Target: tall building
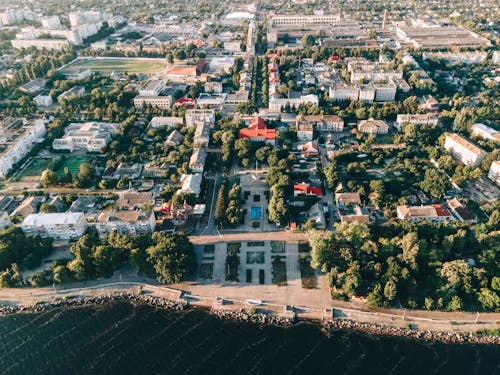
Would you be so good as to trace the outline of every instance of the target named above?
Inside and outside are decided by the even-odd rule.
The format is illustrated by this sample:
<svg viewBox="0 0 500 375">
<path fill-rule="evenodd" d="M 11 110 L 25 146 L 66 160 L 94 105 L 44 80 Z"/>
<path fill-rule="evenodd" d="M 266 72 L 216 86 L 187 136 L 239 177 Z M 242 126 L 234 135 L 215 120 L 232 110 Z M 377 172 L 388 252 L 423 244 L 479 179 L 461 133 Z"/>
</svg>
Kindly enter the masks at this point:
<svg viewBox="0 0 500 375">
<path fill-rule="evenodd" d="M 500 186 L 500 161 L 498 160 L 492 162 L 488 175 L 488 178 L 494 182 L 499 186 Z"/>
<path fill-rule="evenodd" d="M 470 166 L 478 166 L 487 154 L 486 152 L 478 147 L 457 134 L 451 133 L 446 136 L 444 147 L 454 158 L 460 161 L 464 164 Z"/>
<path fill-rule="evenodd" d="M 123 211 L 115 210 L 113 211 L 105 211 L 100 213 L 97 218 L 96 229 L 100 237 L 105 237 L 115 230 L 122 234 L 131 235 L 152 233 L 156 226 L 156 220 L 153 211 L 137 211 L 125 210 Z"/>
</svg>

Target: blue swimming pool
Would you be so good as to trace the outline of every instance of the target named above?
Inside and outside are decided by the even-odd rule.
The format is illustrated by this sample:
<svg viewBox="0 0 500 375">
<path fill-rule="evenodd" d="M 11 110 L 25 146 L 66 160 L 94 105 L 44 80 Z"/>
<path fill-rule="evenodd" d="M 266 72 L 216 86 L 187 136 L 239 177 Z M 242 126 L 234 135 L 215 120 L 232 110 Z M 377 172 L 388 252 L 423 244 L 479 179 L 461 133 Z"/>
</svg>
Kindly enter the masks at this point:
<svg viewBox="0 0 500 375">
<path fill-rule="evenodd" d="M 254 207 L 252 207 L 250 212 L 250 216 L 252 220 L 262 219 L 262 207 L 258 206 Z"/>
</svg>

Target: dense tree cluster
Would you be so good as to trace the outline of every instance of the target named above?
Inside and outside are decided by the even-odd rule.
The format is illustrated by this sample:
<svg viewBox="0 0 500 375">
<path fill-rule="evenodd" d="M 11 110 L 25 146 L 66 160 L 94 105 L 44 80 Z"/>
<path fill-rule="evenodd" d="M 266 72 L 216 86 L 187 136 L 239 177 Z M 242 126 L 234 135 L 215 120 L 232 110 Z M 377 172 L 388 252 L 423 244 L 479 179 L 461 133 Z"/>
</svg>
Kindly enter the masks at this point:
<svg viewBox="0 0 500 375">
<path fill-rule="evenodd" d="M 499 245 L 500 233 L 496 228 L 497 223 L 487 224 L 491 230 L 484 233 L 474 233 L 468 226 L 460 224 L 446 224 L 434 225 L 430 223 L 414 224 L 404 222 L 380 227 L 371 227 L 361 223 L 340 223 L 335 225 L 335 232 L 327 232 L 314 231 L 310 233 L 311 254 L 313 267 L 329 273 L 329 277 L 334 297 L 360 295 L 366 295 L 370 304 L 374 306 L 393 306 L 399 303 L 410 308 L 443 309 L 452 311 L 465 309 L 494 311 L 500 309 L 500 298 L 498 286 L 498 266 L 500 250 Z M 476 264 L 472 265 L 465 259 L 469 257 L 477 259 Z"/>
</svg>

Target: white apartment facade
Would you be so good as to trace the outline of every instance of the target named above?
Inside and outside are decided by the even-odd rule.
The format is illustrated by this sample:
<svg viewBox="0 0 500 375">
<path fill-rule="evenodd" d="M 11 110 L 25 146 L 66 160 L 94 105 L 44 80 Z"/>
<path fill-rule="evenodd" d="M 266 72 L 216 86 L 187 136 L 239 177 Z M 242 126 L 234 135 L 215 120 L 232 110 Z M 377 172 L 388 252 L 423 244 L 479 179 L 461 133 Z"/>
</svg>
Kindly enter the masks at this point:
<svg viewBox="0 0 500 375">
<path fill-rule="evenodd" d="M 490 140 L 496 142 L 500 142 L 500 132 L 496 130 L 481 123 L 476 123 L 472 125 L 471 131 L 472 135 L 480 137 L 484 139 Z"/>
<path fill-rule="evenodd" d="M 488 177 L 491 180 L 496 183 L 496 185 L 500 186 L 500 162 L 498 159 L 497 161 L 493 161 L 489 170 Z"/>
<path fill-rule="evenodd" d="M 15 134 L 11 135 L 10 129 L 3 129 L 0 124 L 0 178 L 6 176 L 8 172 L 14 165 L 20 161 L 31 151 L 34 144 L 43 139 L 46 133 L 45 122 L 44 120 L 40 120 L 32 125 L 22 126 L 21 130 L 16 130 Z"/>
<path fill-rule="evenodd" d="M 68 212 L 64 213 L 47 213 L 31 214 L 25 218 L 21 225 L 21 228 L 25 234 L 32 235 L 39 235 L 45 238 L 51 238 L 65 240 L 78 239 L 86 232 L 87 226 L 87 222 L 84 213 L 80 212 Z"/>
<path fill-rule="evenodd" d="M 166 127 L 171 127 L 179 125 L 183 125 L 184 121 L 182 117 L 153 117 L 150 122 L 150 126 L 153 128 Z"/>
<path fill-rule="evenodd" d="M 159 96 L 161 93 L 165 88 L 165 81 L 161 80 L 150 80 L 145 83 L 141 89 L 139 89 L 139 96 Z"/>
<path fill-rule="evenodd" d="M 151 233 L 155 230 L 156 224 L 155 216 L 153 211 L 118 210 L 106 211 L 100 213 L 97 218 L 96 229 L 101 238 L 106 237 L 114 230 L 121 234 L 128 235 L 144 234 Z"/>
<path fill-rule="evenodd" d="M 34 100 L 33 101 L 36 106 L 41 107 L 46 107 L 52 105 L 53 103 L 52 97 L 49 95 L 38 95 L 32 99 Z"/>
<path fill-rule="evenodd" d="M 385 121 L 381 120 L 367 119 L 369 120 L 365 120 L 359 121 L 357 128 L 360 133 L 373 134 L 387 134 L 389 130 L 389 126 Z"/>
<path fill-rule="evenodd" d="M 396 126 L 400 131 L 403 124 L 408 123 L 406 124 L 423 125 L 438 125 L 438 115 L 435 113 L 427 113 L 425 114 L 398 114 L 396 121 Z"/>
<path fill-rule="evenodd" d="M 85 123 L 71 123 L 65 130 L 65 135 L 61 138 L 54 140 L 52 146 L 55 150 L 68 150 L 72 152 L 75 150 L 84 150 L 90 152 L 100 152 L 105 148 L 113 136 L 117 134 L 120 124 L 116 123 L 108 123 L 89 122 Z"/>
<path fill-rule="evenodd" d="M 165 110 L 170 109 L 172 105 L 173 100 L 171 95 L 165 96 L 141 96 L 139 95 L 134 98 L 134 105 L 136 109 L 141 109 L 145 106 L 149 106 Z"/>
<path fill-rule="evenodd" d="M 448 153 L 449 153 L 456 159 L 460 161 L 464 164 L 470 166 L 478 166 L 486 156 L 486 152 L 457 134 L 455 133 L 451 133 L 446 136 L 444 147 Z"/>
</svg>

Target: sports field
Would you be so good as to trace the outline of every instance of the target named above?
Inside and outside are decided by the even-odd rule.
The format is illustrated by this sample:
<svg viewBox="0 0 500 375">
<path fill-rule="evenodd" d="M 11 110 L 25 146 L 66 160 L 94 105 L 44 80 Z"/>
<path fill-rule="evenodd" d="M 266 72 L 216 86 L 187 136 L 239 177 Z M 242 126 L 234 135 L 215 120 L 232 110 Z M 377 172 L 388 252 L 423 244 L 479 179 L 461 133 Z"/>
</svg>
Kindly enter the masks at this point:
<svg viewBox="0 0 500 375">
<path fill-rule="evenodd" d="M 145 60 L 130 58 L 101 58 L 97 59 L 91 58 L 82 58 L 74 61 L 65 67 L 69 68 L 84 67 L 89 69 L 93 72 L 108 73 L 116 72 L 117 73 L 138 73 L 151 74 L 159 72 L 166 67 L 166 63 L 164 59 L 151 59 Z"/>
<path fill-rule="evenodd" d="M 56 171 L 55 171 L 58 177 L 62 177 L 64 174 L 64 170 L 66 166 L 74 177 L 75 176 L 79 173 L 80 164 L 84 163 L 88 163 L 91 159 L 87 157 L 70 157 L 63 162 Z"/>
</svg>

